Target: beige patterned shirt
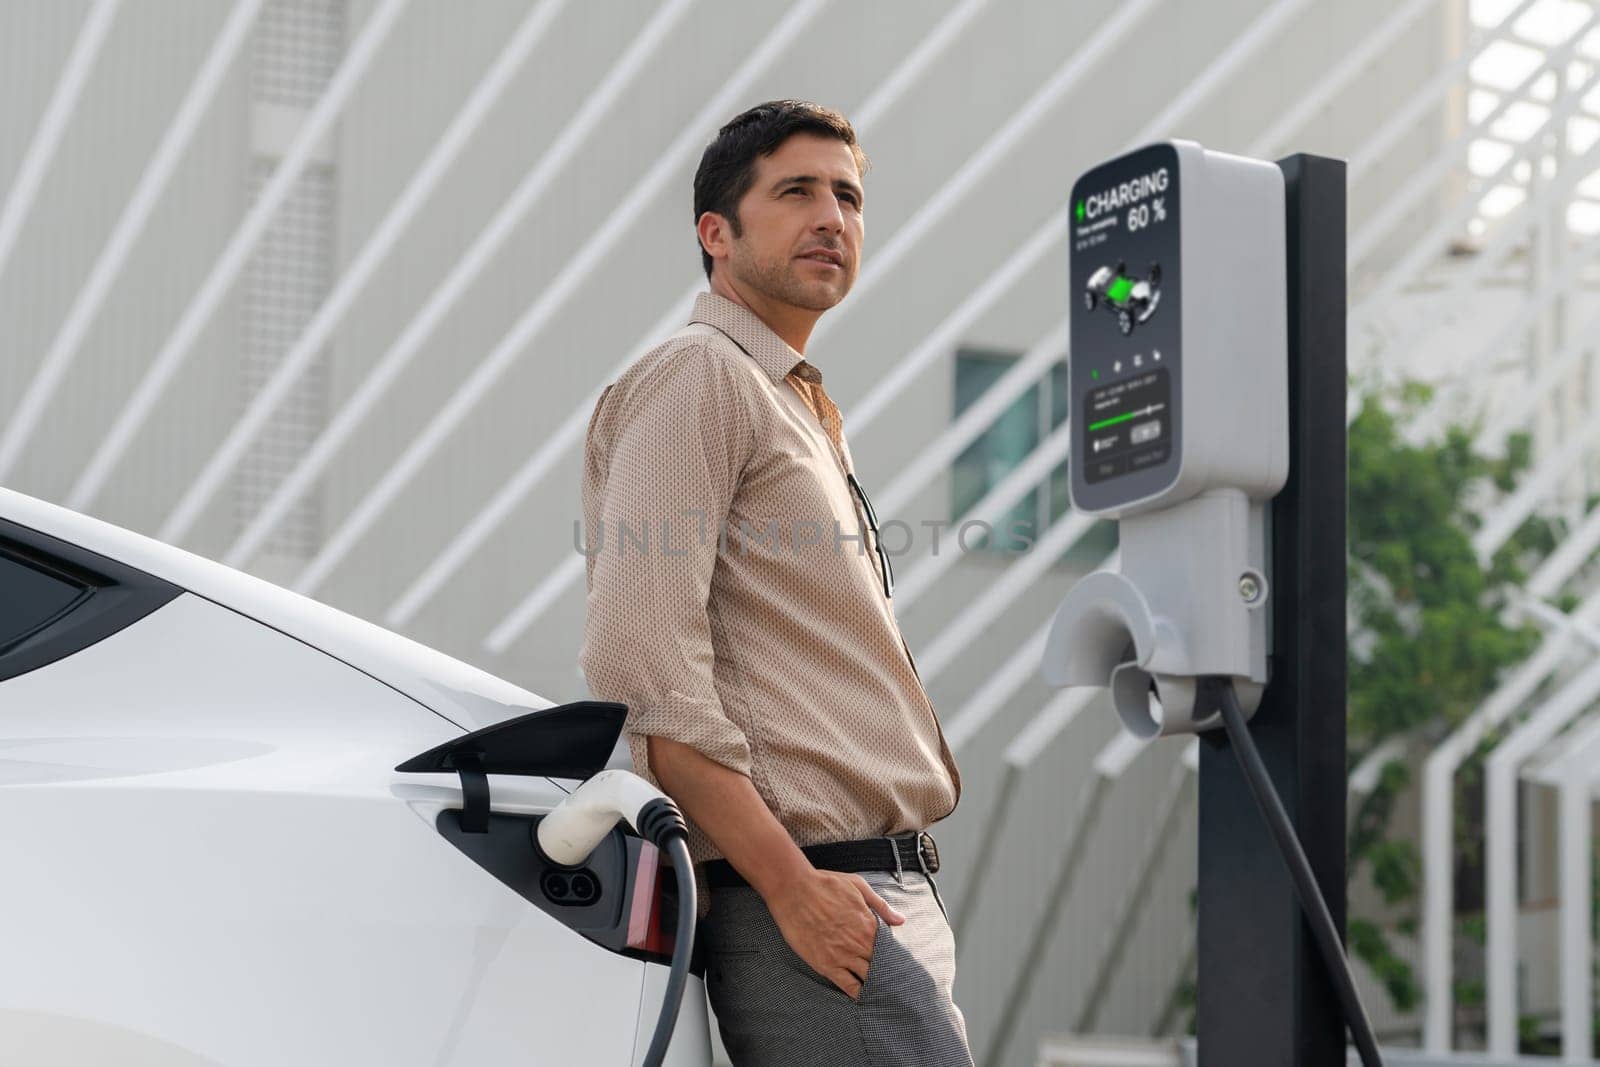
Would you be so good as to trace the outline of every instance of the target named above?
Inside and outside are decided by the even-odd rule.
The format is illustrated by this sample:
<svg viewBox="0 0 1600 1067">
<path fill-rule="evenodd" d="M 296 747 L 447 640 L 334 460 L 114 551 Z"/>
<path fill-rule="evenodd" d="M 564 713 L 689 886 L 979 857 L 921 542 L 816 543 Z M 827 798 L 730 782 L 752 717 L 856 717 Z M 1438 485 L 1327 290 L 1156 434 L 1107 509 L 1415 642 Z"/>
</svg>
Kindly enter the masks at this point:
<svg viewBox="0 0 1600 1067">
<path fill-rule="evenodd" d="M 864 515 L 845 477 L 854 468 L 837 411 L 822 389 L 822 375 L 749 310 L 715 293 L 698 295 L 690 325 L 631 364 L 599 397 L 587 429 L 582 495 L 588 595 L 581 665 L 593 696 L 629 705 L 624 733 L 639 774 L 659 786 L 649 767 L 646 735 L 659 735 L 690 745 L 720 764 L 744 773 L 799 846 L 923 829 L 951 813 L 960 795 L 960 775 L 899 628 Z M 691 822 L 689 844 L 696 863 L 721 854 Z"/>
</svg>

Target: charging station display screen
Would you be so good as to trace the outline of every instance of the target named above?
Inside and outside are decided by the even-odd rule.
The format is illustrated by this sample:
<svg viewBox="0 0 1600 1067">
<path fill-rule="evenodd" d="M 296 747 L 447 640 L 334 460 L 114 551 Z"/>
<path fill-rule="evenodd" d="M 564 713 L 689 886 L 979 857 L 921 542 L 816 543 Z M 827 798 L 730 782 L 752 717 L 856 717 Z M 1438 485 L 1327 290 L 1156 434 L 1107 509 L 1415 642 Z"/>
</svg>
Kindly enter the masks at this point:
<svg viewBox="0 0 1600 1067">
<path fill-rule="evenodd" d="M 1092 484 L 1123 475 L 1158 467 L 1167 461 L 1172 449 L 1171 416 L 1171 375 L 1164 367 L 1131 378 L 1116 381 L 1090 392 L 1084 407 L 1088 448 L 1083 457 L 1085 480 Z"/>
<path fill-rule="evenodd" d="M 1074 507 L 1087 511 L 1110 510 L 1160 493 L 1178 478 L 1181 440 L 1177 401 L 1181 398 L 1182 365 L 1179 156 L 1174 146 L 1157 143 L 1087 171 L 1073 187 L 1070 239 L 1071 341 L 1069 380 L 1075 426 L 1071 482 Z"/>
</svg>

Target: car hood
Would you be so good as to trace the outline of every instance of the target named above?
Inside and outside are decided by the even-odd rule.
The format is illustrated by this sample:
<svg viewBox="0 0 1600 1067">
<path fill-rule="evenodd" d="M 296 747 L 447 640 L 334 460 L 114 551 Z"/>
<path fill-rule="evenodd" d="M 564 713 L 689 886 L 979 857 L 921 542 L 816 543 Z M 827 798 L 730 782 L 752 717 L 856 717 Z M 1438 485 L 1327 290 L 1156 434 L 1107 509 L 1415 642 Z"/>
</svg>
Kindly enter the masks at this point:
<svg viewBox="0 0 1600 1067">
<path fill-rule="evenodd" d="M 410 697 L 464 729 L 476 729 L 531 711 L 552 707 L 554 702 L 431 648 L 302 595 L 227 566 L 114 525 L 11 490 L 0 488 L 0 517 L 132 566 L 287 634 L 342 661 Z"/>
</svg>

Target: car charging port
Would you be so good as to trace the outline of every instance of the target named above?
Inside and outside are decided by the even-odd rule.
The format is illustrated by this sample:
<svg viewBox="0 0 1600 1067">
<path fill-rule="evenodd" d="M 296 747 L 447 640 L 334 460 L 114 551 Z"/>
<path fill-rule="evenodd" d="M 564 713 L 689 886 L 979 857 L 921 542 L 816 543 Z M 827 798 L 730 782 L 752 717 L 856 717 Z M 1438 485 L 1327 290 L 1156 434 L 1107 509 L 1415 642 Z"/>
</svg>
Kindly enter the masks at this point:
<svg viewBox="0 0 1600 1067">
<path fill-rule="evenodd" d="M 541 890 L 549 901 L 562 906 L 588 906 L 598 901 L 601 895 L 600 883 L 595 874 L 586 868 L 574 871 L 554 870 L 544 872 L 541 881 Z"/>
<path fill-rule="evenodd" d="M 600 891 L 598 882 L 592 873 L 585 870 L 575 873 L 569 880 L 569 887 L 572 898 L 577 903 L 583 905 L 591 904 L 598 899 Z"/>
<path fill-rule="evenodd" d="M 541 888 L 545 896 L 553 902 L 561 904 L 568 904 L 571 893 L 570 880 L 564 872 L 556 871 L 549 871 L 544 874 L 541 880 Z"/>
<path fill-rule="evenodd" d="M 549 856 L 540 844 L 537 831 L 537 822 L 530 824 L 529 839 L 540 863 L 548 868 L 541 873 L 539 883 L 543 895 L 550 902 L 564 907 L 585 906 L 597 903 L 603 894 L 601 878 L 590 867 L 564 865 Z"/>
</svg>

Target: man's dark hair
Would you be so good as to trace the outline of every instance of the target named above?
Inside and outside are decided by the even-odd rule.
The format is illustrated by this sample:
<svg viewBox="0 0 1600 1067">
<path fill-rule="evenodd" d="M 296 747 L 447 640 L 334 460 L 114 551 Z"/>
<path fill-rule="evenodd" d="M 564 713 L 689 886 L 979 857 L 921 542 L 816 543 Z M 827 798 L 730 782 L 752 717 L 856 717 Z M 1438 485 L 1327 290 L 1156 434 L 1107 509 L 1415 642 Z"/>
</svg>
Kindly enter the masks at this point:
<svg viewBox="0 0 1600 1067">
<path fill-rule="evenodd" d="M 837 138 L 851 148 L 859 172 L 864 175 L 870 165 L 847 118 L 835 110 L 802 100 L 786 99 L 766 102 L 752 107 L 725 124 L 704 151 L 694 179 L 694 222 L 709 210 L 726 217 L 735 238 L 743 235 L 736 207 L 754 182 L 757 157 L 771 155 L 790 137 L 799 132 Z M 696 237 L 705 273 L 709 281 L 714 261 Z"/>
</svg>

